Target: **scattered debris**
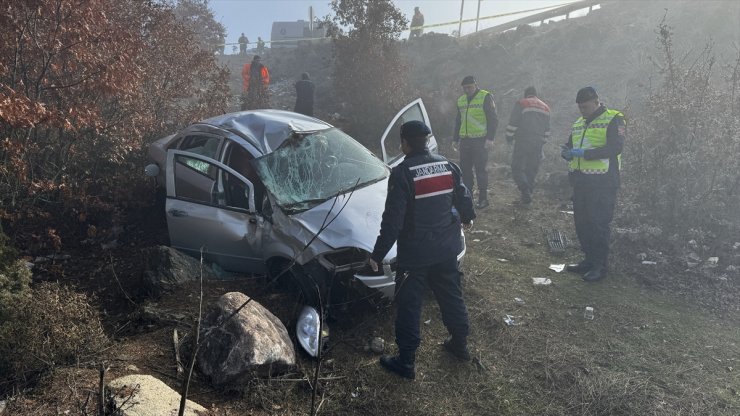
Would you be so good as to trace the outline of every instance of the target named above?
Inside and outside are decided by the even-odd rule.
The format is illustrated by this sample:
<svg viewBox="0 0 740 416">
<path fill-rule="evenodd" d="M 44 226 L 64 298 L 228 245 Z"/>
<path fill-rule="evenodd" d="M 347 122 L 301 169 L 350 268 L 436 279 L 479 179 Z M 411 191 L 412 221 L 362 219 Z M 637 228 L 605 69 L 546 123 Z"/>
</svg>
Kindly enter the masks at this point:
<svg viewBox="0 0 740 416">
<path fill-rule="evenodd" d="M 566 248 L 570 245 L 570 241 L 565 233 L 558 230 L 552 229 L 554 230 L 544 230 L 550 253 L 555 254 L 560 254 L 565 252 Z"/>
<path fill-rule="evenodd" d="M 647 261 L 642 261 L 641 264 L 646 265 L 657 265 L 657 262 L 653 261 L 649 261 L 645 260 Z"/>
<path fill-rule="evenodd" d="M 469 233 L 474 234 L 481 234 L 487 236 L 489 236 L 493 234 L 489 231 L 485 230 L 474 230 Z"/>
<path fill-rule="evenodd" d="M 736 250 L 740 249 L 740 242 L 735 242 L 733 246 L 733 249 Z"/>
<path fill-rule="evenodd" d="M 565 268 L 565 264 L 551 264 L 549 267 L 549 269 L 554 271 L 558 273 L 562 272 Z"/>
<path fill-rule="evenodd" d="M 647 257 L 647 253 L 642 252 L 638 254 L 637 253 L 637 258 L 642 261 L 646 260 L 648 256 Z"/>
<path fill-rule="evenodd" d="M 558 212 L 568 215 L 574 215 L 574 211 L 566 210 L 562 210 Z"/>
<path fill-rule="evenodd" d="M 474 239 L 471 241 L 475 242 L 479 242 L 482 240 L 478 239 Z"/>
<path fill-rule="evenodd" d="M 504 323 L 508 326 L 515 326 L 519 324 L 514 320 L 514 316 L 510 315 L 507 314 L 503 319 Z"/>
<path fill-rule="evenodd" d="M 719 261 L 719 257 L 709 257 L 706 262 L 708 268 L 709 267 L 715 267 L 717 266 Z"/>
<path fill-rule="evenodd" d="M 514 300 L 515 304 L 519 306 L 523 306 L 525 303 L 526 302 L 522 299 L 518 297 L 517 296 Z"/>
<path fill-rule="evenodd" d="M 594 308 L 590 306 L 587 306 L 584 311 L 584 318 L 588 320 L 593 320 L 594 318 Z"/>
<path fill-rule="evenodd" d="M 510 261 L 504 258 L 498 258 L 497 261 L 504 263 Z"/>
<path fill-rule="evenodd" d="M 369 345 L 370 349 L 373 353 L 380 354 L 384 353 L 385 347 L 385 341 L 383 338 L 379 337 L 375 337 L 373 338 L 372 338 Z"/>
<path fill-rule="evenodd" d="M 431 319 L 429 319 L 423 322 L 425 323 L 423 324 L 427 325 L 431 324 Z"/>
<path fill-rule="evenodd" d="M 532 278 L 533 285 L 551 285 L 552 283 L 551 279 L 542 277 L 536 277 Z"/>
</svg>

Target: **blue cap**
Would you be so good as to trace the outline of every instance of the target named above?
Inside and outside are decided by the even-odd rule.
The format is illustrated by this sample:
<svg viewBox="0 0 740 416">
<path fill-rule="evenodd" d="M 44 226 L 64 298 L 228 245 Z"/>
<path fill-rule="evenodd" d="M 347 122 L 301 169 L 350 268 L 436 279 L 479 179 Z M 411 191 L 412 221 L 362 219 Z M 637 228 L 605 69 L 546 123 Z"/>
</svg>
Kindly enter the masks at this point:
<svg viewBox="0 0 740 416">
<path fill-rule="evenodd" d="M 431 134 L 431 130 L 424 122 L 417 120 L 413 120 L 404 123 L 400 129 L 400 133 L 401 137 L 410 138 L 425 137 Z"/>
</svg>

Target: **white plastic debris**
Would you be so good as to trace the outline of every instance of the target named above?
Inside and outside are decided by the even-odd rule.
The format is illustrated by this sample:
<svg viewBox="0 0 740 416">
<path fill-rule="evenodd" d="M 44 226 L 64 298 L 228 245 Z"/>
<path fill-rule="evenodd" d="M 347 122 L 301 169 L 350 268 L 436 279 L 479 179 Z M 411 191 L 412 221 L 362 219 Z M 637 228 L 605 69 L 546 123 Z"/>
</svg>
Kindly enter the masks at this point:
<svg viewBox="0 0 740 416">
<path fill-rule="evenodd" d="M 514 320 L 514 316 L 510 315 L 507 314 L 503 319 L 504 323 L 508 326 L 515 326 L 519 324 Z"/>
<path fill-rule="evenodd" d="M 552 282 L 549 278 L 539 277 L 535 277 L 531 279 L 534 285 L 550 285 L 553 283 Z"/>
<path fill-rule="evenodd" d="M 710 266 L 715 266 L 717 265 L 719 261 L 719 257 L 709 257 L 707 260 L 707 264 Z"/>
<path fill-rule="evenodd" d="M 735 242 L 733 246 L 733 249 L 736 250 L 740 249 L 740 242 Z"/>
<path fill-rule="evenodd" d="M 637 253 L 637 258 L 642 261 L 646 260 L 648 256 L 647 255 L 646 253 L 642 252 L 638 254 Z"/>
<path fill-rule="evenodd" d="M 479 242 L 482 240 L 478 239 L 473 239 L 473 242 Z"/>
<path fill-rule="evenodd" d="M 657 265 L 657 262 L 653 261 L 649 261 L 645 260 L 647 261 L 642 261 L 641 264 L 646 265 Z"/>
<path fill-rule="evenodd" d="M 565 264 L 551 264 L 549 267 L 549 269 L 554 271 L 558 273 L 562 272 L 565 268 Z"/>
<path fill-rule="evenodd" d="M 375 337 L 371 339 L 370 344 L 370 349 L 373 353 L 380 354 L 384 352 L 385 344 L 385 342 L 383 338 L 379 337 Z"/>
<path fill-rule="evenodd" d="M 522 299 L 518 297 L 515 297 L 514 300 L 515 304 L 517 304 L 519 306 L 523 306 L 525 303 L 526 302 Z"/>
<path fill-rule="evenodd" d="M 584 318 L 588 320 L 593 320 L 594 318 L 594 308 L 590 306 L 587 306 L 584 311 Z"/>
<path fill-rule="evenodd" d="M 566 210 L 562 210 L 558 212 L 563 213 L 567 215 L 574 215 L 574 211 Z"/>
<path fill-rule="evenodd" d="M 497 261 L 504 263 L 505 262 L 507 262 L 510 261 L 504 258 L 498 258 Z"/>
</svg>

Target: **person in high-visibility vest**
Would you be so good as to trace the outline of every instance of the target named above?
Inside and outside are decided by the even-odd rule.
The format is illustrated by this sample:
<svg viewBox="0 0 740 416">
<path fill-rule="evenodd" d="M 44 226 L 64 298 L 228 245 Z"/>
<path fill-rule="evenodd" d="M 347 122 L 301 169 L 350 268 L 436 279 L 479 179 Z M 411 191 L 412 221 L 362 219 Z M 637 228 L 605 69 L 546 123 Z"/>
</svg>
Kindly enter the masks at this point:
<svg viewBox="0 0 740 416">
<path fill-rule="evenodd" d="M 620 183 L 621 155 L 625 139 L 625 122 L 623 114 L 600 103 L 596 90 L 592 87 L 585 87 L 577 92 L 576 102 L 582 116 L 573 123 L 571 135 L 562 149 L 561 155 L 568 163 L 570 181 L 573 188 L 573 207 L 576 232 L 585 258 L 579 263 L 566 266 L 568 271 L 581 274 L 585 281 L 593 282 L 606 278 L 609 249 L 610 226 L 613 216 L 617 193 Z"/>
<path fill-rule="evenodd" d="M 548 105 L 538 98 L 536 88 L 532 86 L 525 88 L 524 97 L 516 102 L 510 114 L 509 122 L 506 128 L 506 140 L 508 144 L 514 144 L 512 155 L 511 168 L 512 176 L 520 192 L 520 198 L 516 203 L 526 205 L 531 203 L 536 178 L 543 155 L 542 149 L 544 144 L 550 135 L 550 109 Z"/>
<path fill-rule="evenodd" d="M 462 87 L 464 94 L 458 98 L 457 103 L 458 112 L 453 133 L 453 147 L 459 142 L 460 165 L 464 184 L 472 191 L 474 183 L 473 173 L 475 170 L 475 179 L 478 191 L 478 202 L 475 208 L 482 209 L 488 207 L 488 179 L 487 166 L 489 150 L 492 146 L 498 124 L 496 109 L 492 93 L 478 88 L 476 80 L 472 75 L 467 75 L 462 82 Z"/>
<path fill-rule="evenodd" d="M 255 55 L 251 63 L 246 63 L 243 67 L 242 71 L 243 85 L 242 103 L 241 110 L 270 108 L 269 101 L 268 87 L 270 81 L 269 72 L 266 66 L 261 63 L 261 56 Z"/>
</svg>

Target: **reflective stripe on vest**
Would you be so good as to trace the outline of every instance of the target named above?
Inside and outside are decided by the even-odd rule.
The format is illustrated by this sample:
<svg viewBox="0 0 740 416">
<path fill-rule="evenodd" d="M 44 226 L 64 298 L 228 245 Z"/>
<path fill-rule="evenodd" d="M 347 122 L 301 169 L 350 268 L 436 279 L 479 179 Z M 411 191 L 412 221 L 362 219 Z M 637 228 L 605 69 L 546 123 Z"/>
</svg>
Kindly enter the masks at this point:
<svg viewBox="0 0 740 416">
<path fill-rule="evenodd" d="M 485 137 L 487 133 L 487 120 L 485 112 L 483 108 L 485 98 L 490 92 L 480 89 L 473 98 L 469 102 L 467 95 L 464 94 L 458 99 L 457 104 L 460 114 L 461 122 L 459 133 L 459 138 L 470 138 Z"/>
<path fill-rule="evenodd" d="M 580 117 L 572 126 L 571 143 L 573 148 L 591 149 L 600 148 L 606 145 L 607 130 L 608 126 L 615 116 L 624 116 L 619 111 L 607 109 L 590 123 L 586 125 L 584 117 Z M 575 157 L 569 163 L 569 171 L 572 172 L 578 171 L 585 174 L 606 174 L 609 169 L 609 159 L 601 159 L 587 160 L 581 157 Z M 617 156 L 618 168 L 621 168 L 621 154 Z"/>
</svg>

